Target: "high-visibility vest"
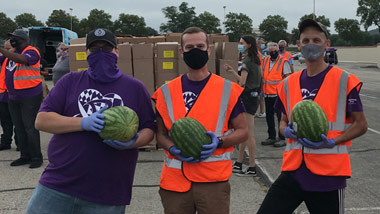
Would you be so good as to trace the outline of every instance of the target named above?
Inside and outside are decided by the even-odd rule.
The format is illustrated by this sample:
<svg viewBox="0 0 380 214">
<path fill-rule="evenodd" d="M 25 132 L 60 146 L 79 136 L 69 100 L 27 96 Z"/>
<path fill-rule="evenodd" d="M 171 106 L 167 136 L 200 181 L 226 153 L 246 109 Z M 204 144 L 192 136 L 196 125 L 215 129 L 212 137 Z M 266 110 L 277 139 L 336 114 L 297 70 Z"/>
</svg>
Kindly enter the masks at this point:
<svg viewBox="0 0 380 214">
<path fill-rule="evenodd" d="M 229 132 L 228 122 L 232 111 L 243 89 L 237 84 L 213 74 L 212 73 L 210 78 L 190 110 L 187 113 L 183 97 L 181 76 L 160 87 L 151 97 L 156 100 L 156 108 L 162 118 L 166 128 L 170 130 L 174 122 L 179 119 L 185 117 L 190 117 L 197 120 L 209 131 L 214 132 L 216 136 L 221 136 Z M 227 181 L 231 175 L 232 171 L 232 164 L 231 157 L 233 150 L 232 146 L 227 148 L 217 148 L 213 154 L 207 159 L 199 163 L 190 164 L 179 160 L 166 151 L 166 155 L 163 166 L 160 182 L 160 187 L 167 190 L 179 192 L 187 192 L 191 187 L 191 182 L 216 182 Z"/>
<path fill-rule="evenodd" d="M 3 69 L 2 68 L 6 66 L 6 61 L 4 60 L 0 68 L 0 72 L 2 73 L 5 72 L 5 69 L 3 72 Z M 4 88 L 0 88 L 0 93 L 3 93 L 7 91 L 6 87 Z M 0 76 L 2 75 L 1 73 Z"/>
<path fill-rule="evenodd" d="M 314 174 L 326 176 L 351 176 L 351 171 L 349 153 L 352 142 L 351 140 L 337 145 L 332 148 L 314 149 L 303 147 L 297 140 L 289 139 L 284 152 L 283 157 L 282 171 L 293 171 L 299 168 L 303 159 L 308 169 Z M 314 101 L 319 104 L 326 114 L 329 124 L 328 138 L 334 138 L 342 134 L 352 123 L 352 118 L 346 118 L 346 98 L 350 91 L 354 89 L 359 91 L 361 84 L 360 80 L 353 75 L 339 68 L 333 67 L 326 75 Z M 291 111 L 296 103 L 302 100 L 300 84 L 300 78 L 302 71 L 289 75 L 278 87 L 278 96 L 281 100 L 284 106 L 288 118 L 291 118 Z"/>
<path fill-rule="evenodd" d="M 289 61 L 292 57 L 293 58 L 292 54 L 288 53 L 290 52 L 286 52 L 281 56 L 283 57 Z"/>
<path fill-rule="evenodd" d="M 279 55 L 273 67 L 270 70 L 270 56 L 264 58 L 263 69 L 263 90 L 264 94 L 271 95 L 276 95 L 277 91 L 276 92 L 276 88 L 283 78 L 282 73 L 283 75 L 283 69 L 284 63 L 288 61 L 283 57 Z"/>
<path fill-rule="evenodd" d="M 14 89 L 23 89 L 32 88 L 36 86 L 42 82 L 42 78 L 40 74 L 40 54 L 38 50 L 34 47 L 30 46 L 27 46 L 22 52 L 21 54 L 25 53 L 28 50 L 32 50 L 36 51 L 39 57 L 39 59 L 37 63 L 33 65 L 26 65 L 18 63 L 16 63 L 16 69 L 13 75 Z M 5 77 L 6 65 L 8 61 L 8 58 L 6 58 L 2 67 L 1 66 L 0 81 L 0 89 L 5 90 L 3 89 L 7 89 L 5 82 Z"/>
</svg>

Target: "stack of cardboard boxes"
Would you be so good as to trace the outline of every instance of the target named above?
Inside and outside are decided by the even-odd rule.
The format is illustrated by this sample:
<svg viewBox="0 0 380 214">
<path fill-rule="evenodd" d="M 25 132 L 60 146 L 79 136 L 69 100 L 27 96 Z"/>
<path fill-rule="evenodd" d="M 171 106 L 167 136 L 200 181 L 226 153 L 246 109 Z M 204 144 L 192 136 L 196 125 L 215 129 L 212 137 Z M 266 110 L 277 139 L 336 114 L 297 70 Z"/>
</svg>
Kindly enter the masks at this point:
<svg viewBox="0 0 380 214">
<path fill-rule="evenodd" d="M 78 71 L 87 70 L 88 67 L 86 49 L 85 44 L 75 44 L 69 46 L 69 57 L 70 71 Z"/>
<path fill-rule="evenodd" d="M 137 79 L 144 83 L 150 95 L 154 93 L 155 89 L 154 74 L 154 64 L 153 45 L 152 43 L 148 43 L 146 44 L 132 44 L 133 67 L 133 76 Z"/>
<path fill-rule="evenodd" d="M 155 62 L 156 66 L 155 68 L 156 88 L 158 88 L 162 85 L 175 78 L 179 76 L 178 69 L 179 47 L 179 46 L 178 42 L 158 42 L 160 43 L 156 43 L 156 60 Z"/>
<path fill-rule="evenodd" d="M 238 80 L 233 76 L 234 75 L 230 72 L 225 71 L 224 64 L 229 64 L 237 73 L 238 69 L 238 62 L 239 58 L 238 43 L 234 42 L 224 42 L 222 43 L 218 43 L 218 51 L 222 54 L 218 54 L 220 58 L 217 63 L 217 68 L 219 72 L 218 74 L 223 77 L 232 81 L 236 82 Z"/>
<path fill-rule="evenodd" d="M 119 51 L 119 56 L 117 65 L 121 70 L 125 74 L 133 76 L 132 62 L 132 58 L 131 45 L 129 44 L 120 44 L 122 45 L 118 45 Z"/>
</svg>

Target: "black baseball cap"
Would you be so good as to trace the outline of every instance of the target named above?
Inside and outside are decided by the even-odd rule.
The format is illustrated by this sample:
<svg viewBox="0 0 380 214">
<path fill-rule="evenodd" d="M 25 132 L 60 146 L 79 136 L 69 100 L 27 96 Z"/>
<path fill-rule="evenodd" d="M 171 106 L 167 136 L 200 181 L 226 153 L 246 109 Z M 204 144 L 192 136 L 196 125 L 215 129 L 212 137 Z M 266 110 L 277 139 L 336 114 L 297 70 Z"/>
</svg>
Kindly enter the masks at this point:
<svg viewBox="0 0 380 214">
<path fill-rule="evenodd" d="M 108 42 L 111 46 L 115 48 L 116 46 L 116 41 L 115 37 L 113 33 L 107 29 L 101 28 L 97 28 L 97 29 L 90 31 L 86 36 L 86 49 L 89 49 L 90 45 L 96 41 L 103 41 Z"/>
<path fill-rule="evenodd" d="M 306 19 L 302 21 L 298 24 L 299 32 L 298 38 L 300 38 L 301 33 L 308 27 L 315 27 L 325 34 L 327 39 L 328 38 L 329 38 L 327 30 L 325 26 L 319 22 L 316 21 L 312 19 Z"/>
<path fill-rule="evenodd" d="M 23 31 L 25 30 L 20 29 L 16 29 L 14 32 L 10 33 L 8 33 L 8 35 L 20 38 L 26 41 L 30 40 L 29 39 L 29 37 L 27 33 L 28 32 Z"/>
</svg>

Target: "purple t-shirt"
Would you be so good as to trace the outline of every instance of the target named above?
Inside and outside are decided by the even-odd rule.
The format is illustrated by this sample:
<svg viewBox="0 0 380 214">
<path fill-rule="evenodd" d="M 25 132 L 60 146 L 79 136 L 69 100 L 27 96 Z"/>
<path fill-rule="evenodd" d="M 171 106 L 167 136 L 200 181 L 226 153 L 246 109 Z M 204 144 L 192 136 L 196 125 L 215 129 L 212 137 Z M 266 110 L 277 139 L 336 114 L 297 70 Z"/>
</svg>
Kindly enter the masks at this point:
<svg viewBox="0 0 380 214">
<path fill-rule="evenodd" d="M 188 78 L 186 74 L 181 76 L 182 86 L 183 96 L 186 108 L 186 111 L 189 111 L 195 102 L 198 96 L 210 78 L 211 74 L 206 78 L 204 80 L 198 81 L 193 81 Z M 234 107 L 233 111 L 231 113 L 229 120 L 233 119 L 234 118 L 240 114 L 240 113 L 245 112 L 245 108 L 239 96 L 239 98 L 237 102 Z"/>
<path fill-rule="evenodd" d="M 13 76 L 16 69 L 16 63 L 11 60 L 8 60 L 6 67 L 6 74 L 5 81 L 8 91 L 10 100 L 21 100 L 39 95 L 43 92 L 43 88 L 41 83 L 36 86 L 32 88 L 22 89 L 14 89 L 14 82 Z M 36 51 L 32 50 L 27 50 L 21 55 L 25 56 L 28 62 L 28 65 L 33 65 L 37 63 L 40 59 L 38 54 Z M 0 57 L 0 61 L 1 65 L 4 61 L 6 57 L 2 56 Z M 15 53 L 21 54 L 23 50 L 16 50 Z"/>
<path fill-rule="evenodd" d="M 138 153 L 138 149 L 122 150 L 117 150 L 104 143 L 97 133 L 88 131 L 79 131 L 70 133 L 53 135 L 48 146 L 48 156 L 49 162 L 40 179 L 41 184 L 61 192 L 95 203 L 120 206 L 130 204 L 132 187 Z M 62 77 L 52 89 L 41 105 L 40 112 L 55 112 L 61 115 L 71 117 L 87 117 L 105 105 L 111 106 L 128 106 L 136 112 L 139 118 L 139 129 L 148 128 L 155 130 L 155 118 L 149 94 L 142 83 L 132 77 L 125 75 L 110 83 L 98 83 L 90 78 L 87 71 L 70 73 Z"/>
<path fill-rule="evenodd" d="M 344 188 L 346 187 L 346 176 L 322 176 L 314 174 L 307 168 L 303 160 L 301 166 L 296 170 L 292 172 L 293 177 L 297 180 L 303 190 L 308 191 L 324 192 L 331 191 Z M 306 69 L 302 71 L 300 79 L 300 86 L 303 100 L 314 100 L 325 77 L 332 67 L 330 64 L 324 71 L 315 76 L 311 77 L 307 76 Z M 361 100 L 358 92 L 355 87 L 347 96 L 346 111 L 346 116 L 349 116 L 350 112 L 362 112 L 363 110 Z M 285 109 L 283 104 L 279 98 L 277 98 L 274 107 L 279 110 L 285 114 Z"/>
</svg>

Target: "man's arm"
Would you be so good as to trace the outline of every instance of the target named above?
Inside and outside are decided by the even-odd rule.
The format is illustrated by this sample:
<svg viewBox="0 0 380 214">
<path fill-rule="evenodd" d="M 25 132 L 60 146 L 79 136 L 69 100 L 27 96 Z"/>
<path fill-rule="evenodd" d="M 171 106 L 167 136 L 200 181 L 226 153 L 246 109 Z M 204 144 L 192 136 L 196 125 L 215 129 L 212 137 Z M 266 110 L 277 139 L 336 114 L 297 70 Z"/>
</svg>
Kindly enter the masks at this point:
<svg viewBox="0 0 380 214">
<path fill-rule="evenodd" d="M 234 130 L 233 132 L 225 136 L 221 136 L 221 138 L 223 142 L 223 147 L 229 147 L 245 142 L 248 138 L 248 130 L 246 118 L 244 114 L 244 111 L 237 116 L 230 120 L 230 124 L 231 126 Z"/>
<path fill-rule="evenodd" d="M 137 139 L 136 143 L 136 147 L 142 147 L 146 145 L 150 142 L 151 142 L 154 136 L 154 131 L 152 129 L 148 128 L 144 128 L 139 131 L 139 137 Z"/>
<path fill-rule="evenodd" d="M 345 142 L 351 140 L 360 136 L 364 134 L 368 129 L 368 124 L 366 120 L 365 116 L 363 112 L 351 112 L 351 117 L 353 121 L 351 126 L 340 135 L 335 138 L 334 139 L 335 143 L 337 144 Z"/>
<path fill-rule="evenodd" d="M 174 145 L 174 144 L 170 138 L 168 132 L 167 128 L 166 128 L 162 119 L 161 116 L 158 115 L 157 118 L 157 131 L 156 135 L 157 143 L 163 148 L 168 151 L 169 151 L 170 147 Z"/>
<path fill-rule="evenodd" d="M 286 114 L 282 113 L 281 114 L 281 118 L 280 125 L 279 130 L 280 128 L 280 133 L 284 136 L 285 136 L 284 133 L 284 129 L 288 126 L 288 122 L 289 122 L 287 117 Z"/>
<path fill-rule="evenodd" d="M 37 115 L 35 122 L 35 126 L 38 130 L 54 134 L 61 134 L 80 131 L 84 131 L 83 130 L 81 126 L 81 122 L 83 118 L 79 117 L 71 117 L 63 116 L 55 112 L 39 112 Z"/>
<path fill-rule="evenodd" d="M 0 47 L 0 53 L 4 54 L 2 55 L 9 59 L 17 63 L 23 64 L 27 65 L 28 63 L 28 61 L 26 57 L 20 54 L 11 52 L 6 50 L 5 48 Z"/>
<path fill-rule="evenodd" d="M 291 69 L 289 64 L 288 61 L 285 61 L 284 65 L 283 63 L 283 71 L 282 75 L 283 79 L 290 75 L 291 73 Z"/>
</svg>

